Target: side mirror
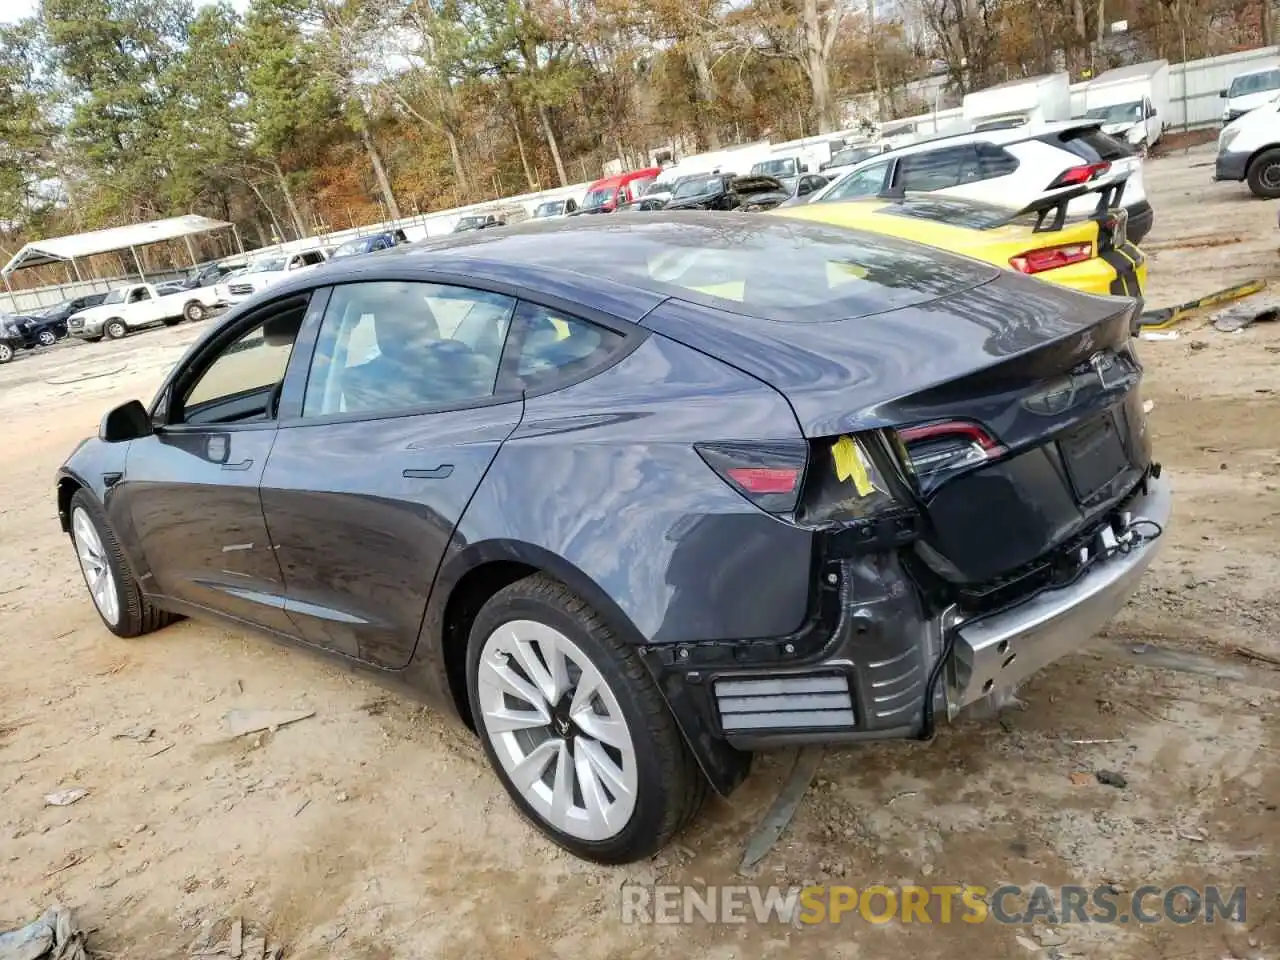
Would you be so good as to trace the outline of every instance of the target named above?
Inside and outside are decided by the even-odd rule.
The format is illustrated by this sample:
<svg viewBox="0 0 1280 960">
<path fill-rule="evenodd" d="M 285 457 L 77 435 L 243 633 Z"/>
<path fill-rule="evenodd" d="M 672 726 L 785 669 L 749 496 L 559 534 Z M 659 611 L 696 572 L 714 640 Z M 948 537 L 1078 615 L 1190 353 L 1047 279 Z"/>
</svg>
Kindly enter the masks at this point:
<svg viewBox="0 0 1280 960">
<path fill-rule="evenodd" d="M 1223 89 L 1219 91 L 1219 97 L 1222 99 L 1228 99 L 1228 89 Z"/>
<path fill-rule="evenodd" d="M 154 432 L 150 416 L 141 402 L 135 399 L 113 409 L 101 419 L 99 431 L 99 439 L 108 443 L 124 442 L 149 436 Z"/>
<path fill-rule="evenodd" d="M 1153 118 L 1158 117 L 1158 111 L 1154 106 L 1149 108 L 1148 117 Z"/>
</svg>

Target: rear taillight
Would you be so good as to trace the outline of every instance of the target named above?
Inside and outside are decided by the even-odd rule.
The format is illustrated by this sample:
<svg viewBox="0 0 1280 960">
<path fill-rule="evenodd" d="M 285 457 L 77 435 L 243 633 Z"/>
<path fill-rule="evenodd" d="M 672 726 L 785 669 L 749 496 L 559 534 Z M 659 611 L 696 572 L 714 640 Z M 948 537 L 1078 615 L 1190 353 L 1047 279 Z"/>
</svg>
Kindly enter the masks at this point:
<svg viewBox="0 0 1280 960">
<path fill-rule="evenodd" d="M 1003 456 L 1007 451 L 984 427 L 969 421 L 944 421 L 898 429 L 898 436 L 905 447 L 911 468 L 922 491 L 926 492 L 935 487 L 948 476 Z"/>
<path fill-rule="evenodd" d="M 695 448 L 704 461 L 726 482 L 754 504 L 771 513 L 783 514 L 792 512 L 795 508 L 807 462 L 808 446 L 806 441 L 728 442 L 697 444 Z"/>
<path fill-rule="evenodd" d="M 1009 263 L 1012 268 L 1025 274 L 1035 274 L 1091 259 L 1093 255 L 1093 244 L 1087 242 L 1083 243 L 1068 244 L 1031 250 L 1010 258 Z"/>
<path fill-rule="evenodd" d="M 800 500 L 795 512 L 795 521 L 802 526 L 819 528 L 838 534 L 838 542 L 854 552 L 892 549 L 914 540 L 920 534 L 922 519 L 905 473 L 904 453 L 895 447 L 895 439 L 892 431 L 871 431 L 811 441 L 809 463 Z"/>
<path fill-rule="evenodd" d="M 1101 176 L 1110 170 L 1111 164 L 1107 160 L 1093 163 L 1071 167 L 1065 170 L 1048 185 L 1047 189 L 1055 189 L 1087 183 Z"/>
<path fill-rule="evenodd" d="M 803 527 L 836 534 L 842 549 L 858 552 L 892 549 L 917 538 L 923 522 L 906 474 L 906 452 L 892 431 L 884 430 L 803 441 L 698 443 L 695 448 L 703 459 L 725 482 L 759 507 Z"/>
</svg>

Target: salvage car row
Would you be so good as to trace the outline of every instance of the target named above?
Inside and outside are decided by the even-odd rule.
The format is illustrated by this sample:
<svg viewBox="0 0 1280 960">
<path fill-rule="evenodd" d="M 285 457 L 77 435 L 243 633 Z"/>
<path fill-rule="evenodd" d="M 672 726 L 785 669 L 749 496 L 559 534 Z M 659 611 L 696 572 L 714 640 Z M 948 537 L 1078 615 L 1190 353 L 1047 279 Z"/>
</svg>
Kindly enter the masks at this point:
<svg viewBox="0 0 1280 960">
<path fill-rule="evenodd" d="M 19 350 L 50 346 L 67 336 L 91 343 L 106 339 L 122 339 L 137 330 L 161 324 L 169 326 L 185 321 L 197 322 L 222 309 L 237 304 L 275 282 L 325 262 L 382 250 L 408 241 L 402 229 L 356 237 L 331 250 L 320 248 L 292 253 L 260 253 L 243 266 L 233 267 L 218 262 L 194 267 L 184 279 L 156 284 L 145 282 L 125 284 L 106 292 L 78 296 L 32 315 L 0 316 L 0 364 L 10 362 Z"/>
<path fill-rule="evenodd" d="M 596 183 L 578 214 L 662 210 L 775 211 L 780 215 L 850 227 L 922 242 L 1089 293 L 1141 296 L 1146 274 L 1145 260 L 1137 245 L 1149 232 L 1155 218 L 1143 184 L 1141 155 L 1126 143 L 1102 131 L 1102 119 L 998 127 L 930 138 L 893 150 L 868 150 L 834 178 L 808 172 L 794 157 L 758 163 L 746 176 L 721 171 L 671 178 L 665 170 L 634 171 Z"/>
</svg>

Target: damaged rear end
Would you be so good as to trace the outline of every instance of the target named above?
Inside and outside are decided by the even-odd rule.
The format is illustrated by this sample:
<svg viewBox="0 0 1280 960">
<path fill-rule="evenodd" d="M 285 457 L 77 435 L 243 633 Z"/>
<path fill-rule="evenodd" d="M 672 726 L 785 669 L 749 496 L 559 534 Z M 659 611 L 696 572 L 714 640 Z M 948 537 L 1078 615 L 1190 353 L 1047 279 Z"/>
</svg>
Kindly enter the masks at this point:
<svg viewBox="0 0 1280 960">
<path fill-rule="evenodd" d="M 662 333 L 723 357 L 730 337 L 738 367 L 776 388 L 790 402 L 804 440 L 699 448 L 707 464 L 764 511 L 813 532 L 812 616 L 793 636 L 711 645 L 669 656 L 663 684 L 676 710 L 696 710 L 714 734 L 744 748 L 799 742 L 929 736 L 937 713 L 951 714 L 997 691 L 1013 688 L 1054 660 L 1081 648 L 1124 604 L 1153 558 L 1171 505 L 1151 449 L 1140 390 L 1142 370 L 1133 339 L 1140 305 L 1134 300 L 1085 296 L 1008 273 L 965 271 L 944 259 L 939 269 L 955 268 L 955 292 L 854 319 L 805 322 L 723 315 L 718 322 L 702 306 L 669 303 L 648 322 Z"/>
</svg>

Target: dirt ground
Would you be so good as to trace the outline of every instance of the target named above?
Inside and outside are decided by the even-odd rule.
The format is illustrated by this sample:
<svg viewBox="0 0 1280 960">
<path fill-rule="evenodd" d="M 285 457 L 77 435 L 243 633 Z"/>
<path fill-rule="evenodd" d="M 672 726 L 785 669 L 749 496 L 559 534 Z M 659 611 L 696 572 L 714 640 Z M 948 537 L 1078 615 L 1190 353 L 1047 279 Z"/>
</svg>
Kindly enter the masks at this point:
<svg viewBox="0 0 1280 960">
<path fill-rule="evenodd" d="M 139 334 L 119 343 L 59 346 L 0 368 L 0 474 L 0 931 L 22 924 L 61 898 L 94 930 L 90 943 L 108 957 L 182 958 L 204 922 L 235 915 L 267 927 L 291 958 L 563 957 L 854 958 L 1274 958 L 1280 950 L 1280 909 L 1275 886 L 1280 848 L 1280 669 L 1240 651 L 1280 659 L 1280 403 L 1280 323 L 1225 335 L 1192 320 L 1174 341 L 1142 343 L 1155 444 L 1178 496 L 1166 548 L 1137 595 L 1097 645 L 1039 676 L 1023 692 L 1027 709 L 944 727 L 934 742 L 829 751 L 790 829 L 762 862 L 759 883 L 1114 884 L 1117 889 L 1211 883 L 1249 888 L 1244 924 L 1069 925 L 1057 928 L 1062 944 L 1031 926 L 846 922 L 838 926 L 623 925 L 617 892 L 624 882 L 733 883 L 744 844 L 785 780 L 793 754 L 766 755 L 732 801 L 712 801 L 679 843 L 648 863 L 610 870 L 576 861 L 541 839 L 515 815 L 473 740 L 401 695 L 325 659 L 220 625 L 189 621 L 132 643 L 111 637 L 95 616 L 67 540 L 56 525 L 53 470 L 112 403 L 145 398 L 199 330 L 190 325 Z M 1254 276 L 1280 279 L 1276 205 L 1255 200 L 1242 186 L 1210 183 L 1212 153 L 1201 150 L 1150 160 L 1145 179 L 1156 210 L 1148 302 L 1168 306 Z M 234 707 L 315 710 L 313 717 L 271 733 L 227 742 L 220 718 Z M 71 807 L 45 806 L 44 795 L 74 785 L 90 792 Z M 1069 775 L 1102 769 L 1123 773 L 1124 789 Z M 119 735 L 155 728 L 147 743 Z"/>
</svg>

